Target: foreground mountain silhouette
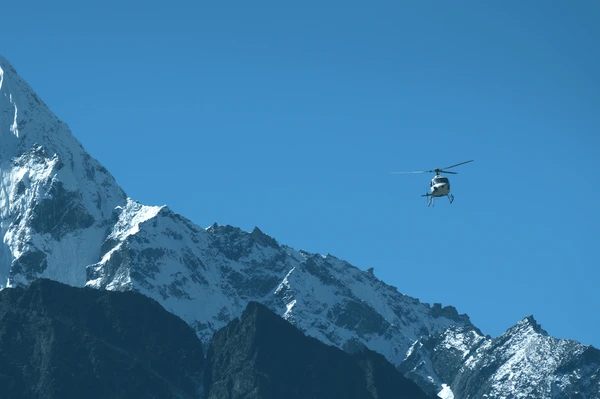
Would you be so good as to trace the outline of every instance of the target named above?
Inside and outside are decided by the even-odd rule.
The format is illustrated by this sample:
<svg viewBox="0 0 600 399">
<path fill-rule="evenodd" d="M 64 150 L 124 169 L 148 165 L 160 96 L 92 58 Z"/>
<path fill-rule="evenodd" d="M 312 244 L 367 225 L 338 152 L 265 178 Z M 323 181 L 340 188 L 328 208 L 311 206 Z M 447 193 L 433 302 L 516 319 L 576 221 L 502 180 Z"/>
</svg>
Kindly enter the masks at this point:
<svg viewBox="0 0 600 399">
<path fill-rule="evenodd" d="M 155 301 L 134 292 L 113 292 L 83 288 L 75 288 L 49 280 L 37 280 L 26 288 L 11 288 L 0 291 L 0 398 L 197 398 L 202 378 L 204 361 L 201 343 L 186 323 L 165 310 Z"/>
<path fill-rule="evenodd" d="M 366 349 L 350 354 L 331 346 L 326 345 L 311 337 L 306 337 L 292 325 L 274 314 L 261 304 L 251 301 L 239 320 L 235 319 L 214 335 L 208 350 L 205 383 L 211 387 L 209 398 L 286 398 L 290 399 L 323 398 L 391 398 L 432 398 L 422 392 L 415 383 L 405 378 L 381 355 Z"/>
<path fill-rule="evenodd" d="M 116 291 L 136 291 L 156 300 L 167 310 L 183 319 L 195 332 L 206 350 L 214 333 L 242 314 L 248 303 L 253 301 L 261 303 L 308 335 L 350 353 L 366 347 L 381 354 L 429 393 L 444 396 L 502 398 L 509 399 L 527 397 L 570 398 L 575 392 L 579 397 L 596 399 L 600 390 L 596 349 L 573 341 L 557 340 L 532 328 L 521 328 L 524 318 L 499 338 L 487 337 L 464 315 L 451 306 L 431 305 L 405 295 L 377 278 L 371 269 L 364 271 L 334 256 L 317 254 L 283 245 L 256 228 L 250 233 L 235 227 L 215 225 L 203 229 L 165 206 L 147 206 L 128 198 L 107 170 L 88 154 L 71 133 L 67 125 L 57 118 L 4 58 L 0 57 L 0 237 L 0 287 L 26 287 L 38 278 L 48 278 L 74 286 Z"/>
<path fill-rule="evenodd" d="M 0 293 L 0 397 L 5 398 L 228 398 L 266 399 L 273 398 L 381 398 L 429 398 L 411 381 L 402 376 L 383 356 L 367 350 L 352 355 L 308 337 L 262 305 L 252 301 L 240 317 L 216 333 L 209 347 L 206 371 L 201 342 L 190 328 L 180 319 L 166 311 L 154 300 L 133 292 L 115 292 L 73 287 L 41 278 L 25 288 L 8 288 Z"/>
</svg>

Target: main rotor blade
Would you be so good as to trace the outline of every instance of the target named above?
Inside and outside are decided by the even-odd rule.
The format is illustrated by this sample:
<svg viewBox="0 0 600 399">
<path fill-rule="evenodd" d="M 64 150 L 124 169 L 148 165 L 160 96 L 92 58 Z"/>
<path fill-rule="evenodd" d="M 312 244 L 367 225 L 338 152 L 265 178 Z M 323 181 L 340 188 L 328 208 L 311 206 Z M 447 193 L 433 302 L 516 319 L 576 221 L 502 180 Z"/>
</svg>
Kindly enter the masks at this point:
<svg viewBox="0 0 600 399">
<path fill-rule="evenodd" d="M 411 172 L 390 172 L 390 174 L 412 174 L 421 173 L 430 172 L 428 171 L 413 171 Z"/>
<path fill-rule="evenodd" d="M 440 168 L 436 168 L 438 169 L 434 169 L 425 171 L 425 172 L 429 172 L 438 174 L 442 173 L 457 174 L 457 172 L 453 172 L 449 171 L 448 172 Z"/>
<path fill-rule="evenodd" d="M 469 161 L 462 162 L 454 165 L 442 168 L 440 168 L 442 171 L 446 169 L 448 169 L 461 165 L 471 162 L 473 162 L 473 160 L 469 160 Z M 447 173 L 449 173 L 448 171 Z"/>
</svg>

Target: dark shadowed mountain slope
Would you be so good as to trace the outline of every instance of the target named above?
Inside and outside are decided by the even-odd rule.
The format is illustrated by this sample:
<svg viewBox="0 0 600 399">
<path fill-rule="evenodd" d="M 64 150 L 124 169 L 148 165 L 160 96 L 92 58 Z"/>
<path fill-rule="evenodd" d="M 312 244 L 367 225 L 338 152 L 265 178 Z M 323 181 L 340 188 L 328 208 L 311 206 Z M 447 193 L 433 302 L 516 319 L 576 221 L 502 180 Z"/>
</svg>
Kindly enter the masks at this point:
<svg viewBox="0 0 600 399">
<path fill-rule="evenodd" d="M 240 319 L 235 319 L 213 336 L 207 354 L 207 367 L 205 377 L 206 397 L 210 399 L 240 398 L 255 399 L 285 398 L 289 399 L 348 398 L 408 398 L 412 399 L 429 398 L 411 381 L 402 376 L 383 356 L 369 350 L 364 350 L 351 355 L 335 347 L 326 345 L 312 337 L 307 337 L 295 327 L 259 303 L 250 302 Z"/>
<path fill-rule="evenodd" d="M 404 377 L 381 355 L 369 350 L 361 350 L 352 355 L 307 336 L 263 305 L 251 301 L 240 319 L 235 319 L 217 333 L 211 343 L 205 371 L 201 342 L 185 322 L 164 310 L 156 301 L 134 292 L 117 292 L 72 287 L 46 279 L 38 279 L 26 288 L 10 288 L 0 291 L 0 398 L 203 398 L 203 380 L 205 398 L 290 398 L 374 398 L 429 398 L 412 382 Z"/>
<path fill-rule="evenodd" d="M 87 288 L 75 288 L 49 280 L 36 280 L 27 289 L 13 288 L 0 291 L 0 398 L 198 398 L 204 361 L 201 343 L 191 328 L 183 321 L 165 310 L 156 302 L 140 294 L 132 292 L 112 292 Z"/>
</svg>

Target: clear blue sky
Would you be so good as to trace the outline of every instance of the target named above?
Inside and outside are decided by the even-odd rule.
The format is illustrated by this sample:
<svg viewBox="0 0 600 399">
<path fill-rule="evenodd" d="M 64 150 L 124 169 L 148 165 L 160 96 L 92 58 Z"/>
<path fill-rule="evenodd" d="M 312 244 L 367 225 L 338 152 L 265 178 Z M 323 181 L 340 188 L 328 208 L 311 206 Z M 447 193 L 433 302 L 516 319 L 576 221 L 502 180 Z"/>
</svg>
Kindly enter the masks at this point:
<svg viewBox="0 0 600 399">
<path fill-rule="evenodd" d="M 283 2 L 229 2 L 230 7 L 216 7 L 200 1 L 116 1 L 88 2 L 60 1 L 12 1 L 2 5 L 0 54 L 7 58 L 57 115 L 68 124 L 87 150 L 111 171 L 130 197 L 149 205 L 167 205 L 204 227 L 216 222 L 251 230 L 255 225 L 284 244 L 313 252 L 330 253 L 363 269 L 374 266 L 377 277 L 424 302 L 455 306 L 485 332 L 495 337 L 530 313 L 554 336 L 575 339 L 600 348 L 600 182 L 598 176 L 600 141 L 600 7 L 599 1 L 501 0 L 341 2 L 305 1 L 302 6 L 282 6 Z M 422 197 L 431 175 L 392 175 L 388 172 L 440 167 L 470 159 L 476 162 L 454 169 L 460 174 L 450 177 L 456 201 L 439 200 L 432 210 Z"/>
</svg>

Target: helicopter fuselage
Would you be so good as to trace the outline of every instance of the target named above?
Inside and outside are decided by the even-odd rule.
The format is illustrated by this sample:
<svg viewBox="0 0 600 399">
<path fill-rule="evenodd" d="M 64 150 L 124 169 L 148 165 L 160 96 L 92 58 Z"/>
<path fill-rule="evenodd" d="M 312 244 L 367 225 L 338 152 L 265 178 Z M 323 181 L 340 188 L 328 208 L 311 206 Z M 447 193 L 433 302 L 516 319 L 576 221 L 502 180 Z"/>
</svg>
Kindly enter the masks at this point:
<svg viewBox="0 0 600 399">
<path fill-rule="evenodd" d="M 434 197 L 442 197 L 448 195 L 450 192 L 450 184 L 449 179 L 440 175 L 436 175 L 430 182 L 430 195 Z"/>
</svg>

